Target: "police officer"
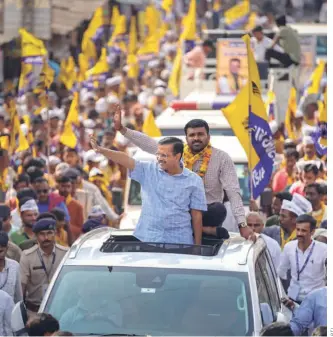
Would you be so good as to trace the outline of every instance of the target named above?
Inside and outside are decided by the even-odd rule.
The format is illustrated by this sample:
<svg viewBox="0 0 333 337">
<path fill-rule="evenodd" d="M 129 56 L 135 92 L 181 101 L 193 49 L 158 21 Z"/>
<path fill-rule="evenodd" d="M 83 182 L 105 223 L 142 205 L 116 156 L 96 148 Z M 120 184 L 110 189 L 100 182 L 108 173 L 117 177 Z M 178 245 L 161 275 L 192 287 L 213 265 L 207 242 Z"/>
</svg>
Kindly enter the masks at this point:
<svg viewBox="0 0 333 337">
<path fill-rule="evenodd" d="M 38 220 L 33 227 L 33 231 L 36 237 L 38 244 L 29 249 L 22 252 L 20 263 L 21 278 L 23 294 L 28 312 L 30 316 L 37 312 L 49 284 L 57 268 L 68 249 L 55 243 L 56 225 L 56 220 L 49 218 Z"/>
</svg>

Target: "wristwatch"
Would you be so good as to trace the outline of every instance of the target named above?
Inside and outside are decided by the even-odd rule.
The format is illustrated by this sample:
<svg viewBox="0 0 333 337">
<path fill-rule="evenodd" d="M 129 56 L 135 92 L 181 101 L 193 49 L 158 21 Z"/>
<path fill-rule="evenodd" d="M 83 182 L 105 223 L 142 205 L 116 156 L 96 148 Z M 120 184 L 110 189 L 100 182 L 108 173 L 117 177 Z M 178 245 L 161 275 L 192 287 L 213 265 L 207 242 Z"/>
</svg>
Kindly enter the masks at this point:
<svg viewBox="0 0 333 337">
<path fill-rule="evenodd" d="M 240 228 L 244 228 L 248 227 L 246 222 L 241 222 L 243 223 L 238 224 L 239 229 Z"/>
</svg>

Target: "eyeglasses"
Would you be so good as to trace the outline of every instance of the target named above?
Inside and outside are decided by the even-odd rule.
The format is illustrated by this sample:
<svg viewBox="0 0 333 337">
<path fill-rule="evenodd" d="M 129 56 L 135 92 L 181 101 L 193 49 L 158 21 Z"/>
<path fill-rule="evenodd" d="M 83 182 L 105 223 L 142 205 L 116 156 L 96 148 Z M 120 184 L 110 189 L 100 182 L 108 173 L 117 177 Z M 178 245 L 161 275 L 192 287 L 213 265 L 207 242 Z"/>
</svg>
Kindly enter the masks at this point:
<svg viewBox="0 0 333 337">
<path fill-rule="evenodd" d="M 155 155 L 158 159 L 159 158 L 165 159 L 169 157 L 167 154 L 156 153 Z"/>
<path fill-rule="evenodd" d="M 46 194 L 50 191 L 47 189 L 43 189 L 41 190 L 36 190 L 36 193 L 39 194 Z"/>
</svg>

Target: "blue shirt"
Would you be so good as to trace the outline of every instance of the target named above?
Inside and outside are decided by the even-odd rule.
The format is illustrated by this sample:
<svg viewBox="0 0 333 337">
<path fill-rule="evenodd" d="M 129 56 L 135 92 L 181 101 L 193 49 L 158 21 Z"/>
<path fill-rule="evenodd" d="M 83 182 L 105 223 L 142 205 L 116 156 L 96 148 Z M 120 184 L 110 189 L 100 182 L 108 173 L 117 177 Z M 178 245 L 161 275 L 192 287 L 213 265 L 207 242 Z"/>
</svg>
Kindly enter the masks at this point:
<svg viewBox="0 0 333 337">
<path fill-rule="evenodd" d="M 149 242 L 174 243 L 193 244 L 193 234 L 190 210 L 193 209 L 203 211 L 207 210 L 204 186 L 202 179 L 196 174 L 184 167 L 181 174 L 175 175 L 170 175 L 161 169 L 156 161 L 150 162 L 136 161 L 134 170 L 130 171 L 130 177 L 141 184 L 142 207 L 140 217 L 134 233 L 135 237 L 142 241 Z"/>
<path fill-rule="evenodd" d="M 317 289 L 308 294 L 302 302 L 298 309 L 295 310 L 293 317 L 290 323 L 291 328 L 295 336 L 300 336 L 306 330 L 311 327 L 316 328 L 320 326 L 327 326 L 327 287 Z"/>
<path fill-rule="evenodd" d="M 55 206 L 63 210 L 65 214 L 65 220 L 68 222 L 70 222 L 70 218 L 68 210 L 66 205 L 64 202 L 60 202 Z M 37 202 L 38 209 L 40 214 L 47 212 L 49 212 L 49 204 L 47 203 L 43 203 Z"/>
</svg>

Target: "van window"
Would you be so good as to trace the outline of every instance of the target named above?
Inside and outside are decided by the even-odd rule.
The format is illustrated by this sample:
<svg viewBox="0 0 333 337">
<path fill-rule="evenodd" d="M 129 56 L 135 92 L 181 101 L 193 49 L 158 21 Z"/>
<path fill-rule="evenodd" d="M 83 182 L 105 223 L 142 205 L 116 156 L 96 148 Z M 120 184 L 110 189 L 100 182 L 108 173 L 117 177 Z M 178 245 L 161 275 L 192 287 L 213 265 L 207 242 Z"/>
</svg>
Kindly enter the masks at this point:
<svg viewBox="0 0 333 337">
<path fill-rule="evenodd" d="M 247 163 L 236 163 L 235 166 L 240 186 L 242 200 L 244 205 L 249 205 L 250 195 L 249 185 L 248 178 L 248 167 Z M 131 180 L 129 191 L 129 194 L 128 205 L 133 206 L 141 206 L 142 204 L 141 195 L 140 191 L 141 187 L 139 183 L 133 180 Z"/>
</svg>

